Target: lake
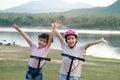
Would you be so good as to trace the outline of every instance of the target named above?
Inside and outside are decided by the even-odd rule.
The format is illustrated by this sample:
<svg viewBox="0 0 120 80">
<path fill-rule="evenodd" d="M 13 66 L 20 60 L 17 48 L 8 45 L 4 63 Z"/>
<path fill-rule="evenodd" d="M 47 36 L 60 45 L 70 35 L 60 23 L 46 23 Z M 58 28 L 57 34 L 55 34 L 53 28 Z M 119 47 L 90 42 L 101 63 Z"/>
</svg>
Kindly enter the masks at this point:
<svg viewBox="0 0 120 80">
<path fill-rule="evenodd" d="M 77 30 L 79 34 L 80 38 L 79 36 L 79 40 L 78 44 L 82 44 L 81 45 L 86 43 L 92 41 L 99 39 L 102 37 L 103 37 L 110 42 L 107 44 L 105 44 L 101 43 L 93 46 L 87 49 L 86 54 L 86 55 L 90 55 L 99 57 L 112 58 L 120 59 L 120 31 L 108 31 L 102 30 L 104 31 L 88 30 Z M 11 28 L 0 28 L 0 40 L 6 40 L 11 42 L 15 41 L 15 44 L 22 46 L 28 46 L 28 45 L 24 39 L 15 29 Z M 36 45 L 37 43 L 37 36 L 42 33 L 45 32 L 49 33 L 50 32 L 52 31 L 50 30 L 46 30 L 32 29 L 22 28 L 22 30 L 24 30 L 30 38 Z M 61 49 L 61 46 L 58 39 L 56 35 L 55 34 L 54 41 L 51 46 L 52 49 Z M 61 32 L 62 36 L 65 30 L 58 30 Z"/>
</svg>

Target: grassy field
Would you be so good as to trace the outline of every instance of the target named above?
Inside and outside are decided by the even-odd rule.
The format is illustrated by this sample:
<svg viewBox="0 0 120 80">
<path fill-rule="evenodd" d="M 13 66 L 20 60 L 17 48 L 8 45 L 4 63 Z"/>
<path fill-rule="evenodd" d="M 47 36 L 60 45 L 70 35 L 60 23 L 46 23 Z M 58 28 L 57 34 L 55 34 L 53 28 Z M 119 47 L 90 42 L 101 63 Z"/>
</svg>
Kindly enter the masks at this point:
<svg viewBox="0 0 120 80">
<path fill-rule="evenodd" d="M 25 76 L 27 68 L 29 58 L 30 54 L 30 49 L 25 47 L 15 46 L 0 46 L 0 80 L 25 80 Z M 82 75 L 80 79 L 81 80 L 120 80 L 120 60 L 116 59 L 112 59 L 100 58 L 89 56 L 85 56 L 86 62 L 83 63 L 82 70 Z M 50 50 L 48 57 L 52 59 L 50 62 L 47 62 L 43 69 L 44 69 L 44 80 L 59 80 L 59 72 L 61 64 L 61 60 L 62 58 L 60 53 L 62 52 L 58 50 Z"/>
</svg>

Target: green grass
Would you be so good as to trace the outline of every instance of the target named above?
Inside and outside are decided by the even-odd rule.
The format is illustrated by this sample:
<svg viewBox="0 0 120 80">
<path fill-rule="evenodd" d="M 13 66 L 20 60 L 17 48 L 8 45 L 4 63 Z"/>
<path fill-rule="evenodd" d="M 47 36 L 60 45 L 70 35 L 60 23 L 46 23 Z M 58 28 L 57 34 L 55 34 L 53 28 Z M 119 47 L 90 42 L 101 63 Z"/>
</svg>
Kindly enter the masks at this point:
<svg viewBox="0 0 120 80">
<path fill-rule="evenodd" d="M 0 46 L 0 80 L 25 80 L 25 76 L 27 69 L 28 62 L 30 54 L 30 49 L 25 47 L 15 46 Z M 120 60 L 118 59 L 111 59 L 101 58 L 89 56 L 85 56 L 86 62 L 83 63 L 82 70 L 82 74 L 80 80 L 120 80 Z M 59 80 L 59 74 L 61 63 L 56 63 L 58 62 L 49 61 L 51 62 L 46 62 L 46 65 L 43 67 L 44 71 L 44 80 Z M 48 57 L 55 60 L 61 60 L 62 58 L 60 52 L 61 54 L 61 51 L 55 50 L 50 50 L 48 56 L 46 57 Z"/>
</svg>

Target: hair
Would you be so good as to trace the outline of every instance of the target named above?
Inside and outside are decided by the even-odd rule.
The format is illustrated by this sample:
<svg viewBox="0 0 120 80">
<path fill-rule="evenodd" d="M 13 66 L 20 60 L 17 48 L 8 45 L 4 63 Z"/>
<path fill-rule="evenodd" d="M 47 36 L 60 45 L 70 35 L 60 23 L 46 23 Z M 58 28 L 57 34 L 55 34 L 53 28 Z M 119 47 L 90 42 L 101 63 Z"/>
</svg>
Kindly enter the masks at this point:
<svg viewBox="0 0 120 80">
<path fill-rule="evenodd" d="M 49 34 L 45 33 L 41 33 L 43 34 L 38 35 L 38 39 L 42 38 L 47 40 L 48 43 L 49 38 Z M 52 41 L 53 43 L 53 40 Z"/>
<path fill-rule="evenodd" d="M 41 33 L 43 34 L 38 35 L 38 39 L 42 38 L 47 40 L 48 43 L 49 38 L 49 34 L 45 33 Z"/>
</svg>

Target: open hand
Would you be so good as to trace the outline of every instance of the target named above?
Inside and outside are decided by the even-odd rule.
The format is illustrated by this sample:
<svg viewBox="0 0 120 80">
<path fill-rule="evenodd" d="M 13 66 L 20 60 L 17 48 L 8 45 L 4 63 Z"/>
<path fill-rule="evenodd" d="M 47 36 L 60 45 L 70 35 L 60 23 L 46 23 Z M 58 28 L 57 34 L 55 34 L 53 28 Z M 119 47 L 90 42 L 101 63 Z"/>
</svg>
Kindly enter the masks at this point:
<svg viewBox="0 0 120 80">
<path fill-rule="evenodd" d="M 101 41 L 107 44 L 109 42 L 103 38 L 101 38 Z"/>
<path fill-rule="evenodd" d="M 60 20 L 56 20 L 53 24 L 52 22 L 52 27 L 58 28 L 61 24 L 61 21 Z"/>
<path fill-rule="evenodd" d="M 11 25 L 16 29 L 20 28 L 15 24 Z"/>
</svg>

